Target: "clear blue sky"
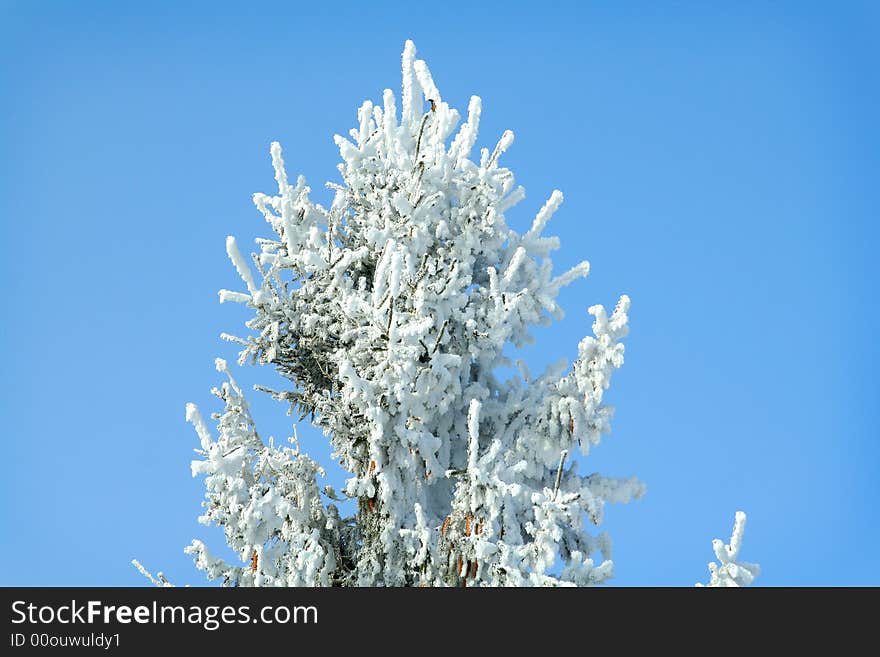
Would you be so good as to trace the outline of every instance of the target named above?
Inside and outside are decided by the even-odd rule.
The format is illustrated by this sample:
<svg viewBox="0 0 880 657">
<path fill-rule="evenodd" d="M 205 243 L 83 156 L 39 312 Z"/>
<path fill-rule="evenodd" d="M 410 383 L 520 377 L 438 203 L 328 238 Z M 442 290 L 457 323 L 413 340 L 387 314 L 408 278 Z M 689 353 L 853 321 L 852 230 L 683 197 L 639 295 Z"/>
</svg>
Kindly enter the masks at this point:
<svg viewBox="0 0 880 657">
<path fill-rule="evenodd" d="M 529 194 L 508 220 L 522 229 L 554 187 L 567 196 L 549 231 L 563 238 L 557 268 L 589 258 L 592 275 L 563 293 L 566 320 L 542 331 L 526 356 L 535 368 L 564 355 L 571 357 L 590 324 L 585 308 L 627 292 L 634 300 L 625 363 L 608 394 L 617 411 L 612 433 L 582 467 L 612 475 L 639 475 L 649 487 L 642 502 L 608 509 L 606 527 L 615 539 L 616 585 L 689 585 L 706 578 L 712 538 L 728 536 L 737 508 L 750 514 L 743 557 L 763 564 L 762 585 L 880 584 L 878 328 L 876 256 L 880 145 L 877 123 L 880 14 L 867 3 L 690 3 L 567 3 L 354 3 L 318 10 L 312 3 L 148 3 L 0 1 L 0 225 L 3 302 L 0 414 L 5 467 L 0 483 L 0 584 L 141 585 L 131 557 L 183 584 L 205 581 L 181 550 L 195 536 L 221 547 L 219 533 L 196 524 L 204 487 L 188 473 L 196 436 L 184 420 L 185 401 L 213 411 L 214 356 L 234 359 L 236 351 L 217 334 L 242 331 L 245 310 L 217 303 L 217 289 L 241 287 L 223 249 L 227 233 L 246 245 L 269 229 L 250 202 L 252 192 L 274 190 L 268 143 L 281 140 L 290 171 L 303 173 L 316 191 L 336 175 L 333 136 L 354 126 L 357 105 L 399 85 L 399 56 L 405 38 L 413 38 L 446 99 L 463 110 L 472 92 L 484 98 L 480 145 L 492 145 L 506 127 L 518 135 L 507 161 Z M 255 414 L 264 434 L 289 435 L 283 408 L 253 393 Z M 322 460 L 327 452 L 319 435 L 303 431 L 305 449 Z M 250 368 L 238 373 L 243 383 L 272 383 L 274 374 Z"/>
</svg>

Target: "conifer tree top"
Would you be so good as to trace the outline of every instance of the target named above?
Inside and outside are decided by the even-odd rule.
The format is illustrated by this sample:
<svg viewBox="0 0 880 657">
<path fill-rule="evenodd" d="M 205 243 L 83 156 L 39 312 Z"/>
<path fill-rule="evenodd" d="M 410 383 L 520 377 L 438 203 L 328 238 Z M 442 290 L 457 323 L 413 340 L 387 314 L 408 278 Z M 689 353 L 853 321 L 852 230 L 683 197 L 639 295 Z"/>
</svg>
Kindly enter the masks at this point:
<svg viewBox="0 0 880 657">
<path fill-rule="evenodd" d="M 188 549 L 205 572 L 227 585 L 408 586 L 586 585 L 603 582 L 612 575 L 611 539 L 588 528 L 601 523 L 606 502 L 626 502 L 645 493 L 640 481 L 579 473 L 573 450 L 585 456 L 608 430 L 612 409 L 602 401 L 614 370 L 622 366 L 630 300 L 622 295 L 610 316 L 602 305 L 591 305 L 592 334 L 579 342 L 576 360 L 533 376 L 521 361 L 516 376 L 501 375 L 513 364 L 504 350 L 531 342 L 530 328 L 563 317 L 556 298 L 562 287 L 588 274 L 588 262 L 555 275 L 550 254 L 561 245 L 543 232 L 564 198 L 554 190 L 523 235 L 508 227 L 505 215 L 526 195 L 502 161 L 515 136 L 506 130 L 495 145 L 475 152 L 482 105 L 477 95 L 470 98 L 465 121 L 444 99 L 411 40 L 402 51 L 402 100 L 386 89 L 380 104 L 364 101 L 348 137 L 336 135 L 342 183 L 327 183 L 335 193 L 329 209 L 313 201 L 303 177 L 290 182 L 278 142 L 270 146 L 278 193 L 254 195 L 254 203 L 271 229 L 249 261 L 229 236 L 226 250 L 244 285 L 240 291 L 220 290 L 220 300 L 244 303 L 252 312 L 245 337 L 223 336 L 242 345 L 239 362 L 273 366 L 288 383 L 280 390 L 261 388 L 324 431 L 340 464 L 350 473 L 343 491 L 317 484 L 322 471 L 294 439 L 292 448 L 268 444 L 259 437 L 243 393 L 224 360 L 216 363 L 228 380 L 213 392 L 224 402 L 214 438 L 194 404 L 186 407 L 201 442 L 200 458 L 192 463 L 193 475 L 205 475 L 207 493 L 202 523 L 220 525 L 241 563 L 226 563 L 197 540 Z"/>
</svg>

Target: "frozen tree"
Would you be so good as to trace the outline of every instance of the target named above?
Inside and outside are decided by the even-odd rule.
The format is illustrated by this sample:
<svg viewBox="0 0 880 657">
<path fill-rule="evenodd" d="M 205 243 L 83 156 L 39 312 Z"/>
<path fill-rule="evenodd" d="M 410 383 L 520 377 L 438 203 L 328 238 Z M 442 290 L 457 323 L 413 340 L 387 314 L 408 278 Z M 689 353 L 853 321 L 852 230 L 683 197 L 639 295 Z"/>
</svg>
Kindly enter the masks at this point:
<svg viewBox="0 0 880 657">
<path fill-rule="evenodd" d="M 756 564 L 738 562 L 737 559 L 742 546 L 742 542 L 746 521 L 746 514 L 739 510 L 735 516 L 735 523 L 729 544 L 724 544 L 722 540 L 716 539 L 712 540 L 713 550 L 721 565 L 711 562 L 709 564 L 710 578 L 709 587 L 738 587 L 750 585 L 760 573 L 760 567 Z M 705 586 L 698 582 L 697 587 Z"/>
<path fill-rule="evenodd" d="M 556 300 L 561 288 L 588 274 L 587 261 L 556 277 L 550 256 L 560 242 L 543 231 L 564 198 L 554 190 L 523 235 L 509 228 L 504 215 L 525 196 L 501 161 L 515 138 L 510 131 L 472 158 L 481 115 L 481 98 L 471 96 L 465 121 L 442 98 L 427 67 L 408 40 L 403 51 L 403 88 L 400 102 L 386 89 L 381 104 L 364 101 L 349 137 L 336 136 L 341 184 L 327 183 L 334 195 L 329 209 L 313 201 L 302 177 L 289 181 L 278 142 L 270 146 L 278 194 L 255 194 L 254 203 L 272 230 L 248 261 L 230 236 L 225 247 L 245 289 L 220 291 L 220 301 L 244 303 L 252 313 L 246 337 L 222 336 L 241 345 L 239 362 L 273 366 L 286 382 L 278 389 L 257 386 L 324 431 L 338 461 L 351 474 L 342 490 L 317 484 L 323 470 L 301 450 L 294 433 L 290 447 L 264 442 L 257 433 L 243 391 L 222 359 L 216 364 L 227 380 L 213 392 L 225 405 L 213 436 L 194 404 L 186 409 L 202 445 L 191 472 L 205 477 L 207 492 L 202 523 L 219 525 L 240 561 L 234 564 L 212 555 L 200 540 L 187 549 L 207 576 L 232 586 L 464 586 L 585 585 L 601 583 L 613 575 L 609 536 L 591 533 L 588 525 L 600 525 L 606 502 L 626 502 L 645 493 L 640 481 L 579 473 L 572 451 L 585 455 L 609 429 L 612 408 L 602 402 L 614 370 L 622 365 L 630 299 L 622 295 L 610 316 L 600 304 L 590 307 L 593 335 L 582 339 L 573 365 L 563 362 L 534 377 L 521 360 L 513 364 L 506 349 L 531 343 L 530 328 L 564 316 Z"/>
</svg>

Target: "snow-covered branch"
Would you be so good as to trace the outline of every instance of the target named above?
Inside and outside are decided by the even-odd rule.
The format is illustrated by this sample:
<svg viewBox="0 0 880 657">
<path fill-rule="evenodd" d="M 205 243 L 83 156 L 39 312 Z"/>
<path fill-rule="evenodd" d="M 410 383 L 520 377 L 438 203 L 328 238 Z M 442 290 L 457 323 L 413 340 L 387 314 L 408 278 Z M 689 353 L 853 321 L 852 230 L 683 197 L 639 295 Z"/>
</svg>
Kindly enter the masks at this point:
<svg viewBox="0 0 880 657">
<path fill-rule="evenodd" d="M 710 562 L 708 566 L 710 573 L 710 580 L 706 587 L 738 587 L 750 585 L 760 573 L 760 565 L 737 561 L 742 546 L 742 542 L 746 521 L 746 514 L 739 510 L 735 515 L 735 522 L 729 544 L 725 544 L 722 540 L 716 538 L 712 542 L 713 550 L 720 563 Z M 700 587 L 705 586 L 699 582 L 696 586 Z"/>
</svg>

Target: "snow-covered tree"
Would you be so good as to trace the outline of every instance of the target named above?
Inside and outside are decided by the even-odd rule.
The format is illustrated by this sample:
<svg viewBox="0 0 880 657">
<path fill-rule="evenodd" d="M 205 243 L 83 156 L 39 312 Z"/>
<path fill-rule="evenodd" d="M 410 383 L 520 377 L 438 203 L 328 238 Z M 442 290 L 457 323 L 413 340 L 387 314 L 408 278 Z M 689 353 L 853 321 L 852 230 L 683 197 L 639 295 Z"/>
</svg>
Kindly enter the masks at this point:
<svg viewBox="0 0 880 657">
<path fill-rule="evenodd" d="M 530 328 L 564 316 L 556 300 L 561 288 L 588 274 L 588 262 L 555 276 L 550 255 L 560 242 L 543 231 L 564 198 L 554 190 L 524 235 L 509 228 L 504 215 L 525 196 L 502 161 L 515 136 L 507 130 L 492 149 L 482 148 L 472 160 L 481 114 L 481 98 L 471 96 L 465 121 L 444 100 L 410 40 L 404 47 L 401 103 L 386 89 L 381 104 L 364 101 L 350 138 L 334 137 L 341 154 L 341 184 L 327 183 L 335 195 L 328 209 L 313 201 L 302 177 L 290 183 L 278 142 L 270 146 L 278 194 L 256 194 L 253 200 L 274 234 L 259 239 L 250 263 L 230 236 L 226 251 L 244 284 L 242 291 L 220 290 L 220 301 L 244 303 L 253 313 L 246 337 L 223 336 L 242 345 L 239 361 L 272 366 L 287 381 L 281 389 L 260 388 L 324 431 L 340 464 L 351 474 L 342 491 L 318 484 L 323 469 L 301 450 L 294 433 L 290 447 L 264 442 L 258 434 L 242 390 L 223 359 L 216 364 L 227 380 L 214 392 L 225 405 L 213 436 L 194 404 L 186 408 L 201 442 L 200 459 L 192 462 L 193 475 L 204 475 L 207 489 L 203 523 L 220 525 L 240 561 L 233 564 L 212 555 L 200 540 L 186 548 L 209 577 L 231 586 L 460 586 L 583 585 L 602 583 L 612 575 L 611 539 L 588 528 L 601 523 L 605 504 L 639 498 L 646 490 L 640 481 L 579 473 L 570 453 L 577 449 L 584 457 L 608 430 L 613 408 L 602 402 L 614 370 L 622 366 L 630 298 L 621 296 L 610 316 L 600 304 L 590 307 L 593 335 L 582 339 L 573 365 L 559 364 L 534 377 L 520 360 L 516 376 L 505 348 L 531 342 Z"/>
</svg>

